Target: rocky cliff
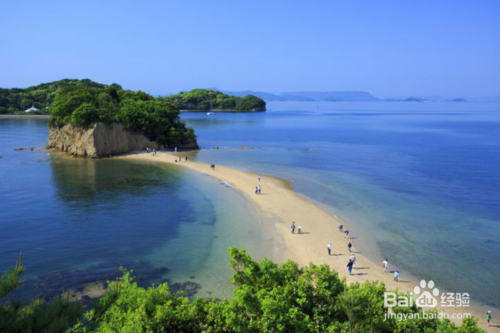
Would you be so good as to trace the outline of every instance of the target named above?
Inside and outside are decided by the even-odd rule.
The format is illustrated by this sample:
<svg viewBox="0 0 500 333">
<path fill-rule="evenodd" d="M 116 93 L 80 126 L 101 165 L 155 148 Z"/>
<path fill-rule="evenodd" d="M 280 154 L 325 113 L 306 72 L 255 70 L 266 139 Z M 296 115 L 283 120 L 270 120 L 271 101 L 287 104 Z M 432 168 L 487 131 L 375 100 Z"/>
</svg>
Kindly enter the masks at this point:
<svg viewBox="0 0 500 333">
<path fill-rule="evenodd" d="M 88 129 L 83 129 L 69 124 L 62 127 L 51 127 L 49 132 L 47 148 L 55 148 L 76 156 L 99 157 L 127 153 L 132 151 L 145 150 L 146 148 L 155 149 L 160 149 L 160 144 L 151 141 L 143 135 L 125 130 L 123 125 L 119 123 L 114 123 L 110 126 L 100 123 L 96 123 L 91 125 Z M 197 148 L 197 144 L 193 144 L 192 148 Z"/>
</svg>

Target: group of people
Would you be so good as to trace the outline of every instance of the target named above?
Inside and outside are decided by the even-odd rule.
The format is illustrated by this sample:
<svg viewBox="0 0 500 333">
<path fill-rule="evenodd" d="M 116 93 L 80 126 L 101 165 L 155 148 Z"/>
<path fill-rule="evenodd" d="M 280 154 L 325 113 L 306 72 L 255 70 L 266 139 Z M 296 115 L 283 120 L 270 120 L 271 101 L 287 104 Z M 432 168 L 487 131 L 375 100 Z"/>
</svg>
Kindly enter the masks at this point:
<svg viewBox="0 0 500 333">
<path fill-rule="evenodd" d="M 389 265 L 387 257 L 382 263 L 382 267 L 384 270 L 384 272 L 388 272 L 389 270 Z M 399 277 L 400 273 L 397 269 L 395 270 L 394 271 L 394 281 L 399 282 Z"/>
<path fill-rule="evenodd" d="M 261 186 L 259 185 L 257 186 L 256 186 L 255 190 L 255 194 L 261 194 Z"/>
<path fill-rule="evenodd" d="M 255 194 L 261 194 L 261 188 L 260 184 L 256 186 L 255 190 Z M 260 183 L 261 179 L 261 177 L 259 174 L 257 178 L 259 183 Z"/>
<path fill-rule="evenodd" d="M 291 231 L 293 235 L 295 232 L 296 227 L 295 222 L 296 221 L 293 221 L 291 227 Z M 298 234 L 302 234 L 302 227 L 300 223 L 297 227 L 297 230 Z"/>
<path fill-rule="evenodd" d="M 157 153 L 155 149 L 149 149 L 147 146 L 146 150 L 148 153 L 151 152 L 151 156 L 156 156 Z"/>
<path fill-rule="evenodd" d="M 347 268 L 349 275 L 352 275 L 352 269 L 356 267 L 355 263 L 356 259 L 355 255 L 351 252 L 352 246 L 353 246 L 351 242 L 348 242 L 347 246 L 348 252 L 352 253 L 347 264 Z M 349 230 L 345 230 L 343 224 L 340 224 L 338 228 L 339 228 L 339 231 L 343 233 L 346 238 L 349 238 Z M 385 259 L 382 263 L 382 268 L 384 269 L 384 273 L 389 271 L 389 266 L 388 259 Z M 394 270 L 394 281 L 399 282 L 399 277 L 400 273 L 398 270 Z M 331 256 L 332 245 L 329 242 L 327 246 L 328 255 Z"/>
<path fill-rule="evenodd" d="M 353 274 L 352 273 L 353 268 L 356 268 L 356 258 L 355 254 L 351 251 L 352 247 L 352 243 L 350 241 L 347 246 L 348 250 L 351 254 L 351 255 L 347 264 L 347 268 L 349 276 Z M 344 237 L 348 238 L 349 234 L 349 230 L 344 230 L 344 225 L 340 223 L 339 227 L 339 231 L 344 233 Z M 328 244 L 328 254 L 331 255 L 331 244 Z"/>
<path fill-rule="evenodd" d="M 176 163 L 179 162 L 179 163 L 182 162 L 182 157 L 179 157 L 178 161 L 177 158 L 175 161 Z M 186 157 L 185 155 L 184 160 L 187 161 L 188 159 L 187 155 Z"/>
</svg>

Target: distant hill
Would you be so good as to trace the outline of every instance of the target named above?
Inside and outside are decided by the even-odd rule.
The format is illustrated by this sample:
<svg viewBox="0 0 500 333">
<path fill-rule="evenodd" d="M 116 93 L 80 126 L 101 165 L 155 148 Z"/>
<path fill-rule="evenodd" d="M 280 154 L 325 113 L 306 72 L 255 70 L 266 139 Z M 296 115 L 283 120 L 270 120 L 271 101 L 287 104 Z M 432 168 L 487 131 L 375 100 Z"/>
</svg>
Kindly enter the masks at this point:
<svg viewBox="0 0 500 333">
<path fill-rule="evenodd" d="M 333 101 L 376 101 L 380 100 L 367 92 L 361 91 L 327 91 L 323 92 L 289 92 L 281 93 L 278 95 L 287 98 L 304 98 L 315 101 L 326 101 L 324 100 Z"/>
<path fill-rule="evenodd" d="M 377 101 L 380 100 L 367 92 L 359 91 L 340 91 L 318 92 L 286 92 L 278 94 L 274 94 L 270 93 L 253 91 L 226 91 L 225 93 L 229 95 L 243 97 L 249 95 L 253 95 L 261 98 L 267 101 Z"/>
<path fill-rule="evenodd" d="M 410 97 L 403 100 L 405 102 L 421 102 L 427 100 L 423 98 Z"/>
<path fill-rule="evenodd" d="M 283 101 L 288 100 L 284 97 L 283 97 L 270 93 L 255 91 L 245 90 L 247 91 L 224 91 L 222 92 L 228 95 L 240 97 L 246 97 L 244 96 L 252 95 L 258 97 L 267 101 Z"/>
</svg>

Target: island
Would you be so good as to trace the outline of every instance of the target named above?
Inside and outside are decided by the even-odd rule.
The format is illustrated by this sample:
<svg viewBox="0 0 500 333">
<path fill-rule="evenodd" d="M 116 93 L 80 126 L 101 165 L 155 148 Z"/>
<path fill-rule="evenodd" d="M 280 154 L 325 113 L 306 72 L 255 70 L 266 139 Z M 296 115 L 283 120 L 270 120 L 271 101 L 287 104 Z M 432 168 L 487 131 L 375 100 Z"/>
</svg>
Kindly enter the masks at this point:
<svg viewBox="0 0 500 333">
<path fill-rule="evenodd" d="M 12 88 L 8 89 L 0 88 L 0 115 L 23 115 L 27 114 L 34 115 L 50 115 L 50 106 L 56 95 L 57 90 L 66 87 L 82 87 L 104 89 L 106 85 L 92 81 L 89 79 L 63 79 L 61 80 L 45 83 L 25 88 Z M 115 84 L 109 85 L 119 90 L 123 88 L 119 85 Z"/>
<path fill-rule="evenodd" d="M 262 99 L 253 95 L 249 95 L 242 97 L 231 96 L 218 91 L 203 89 L 195 89 L 190 91 L 164 97 L 158 97 L 157 99 L 171 104 L 183 111 L 214 111 L 237 112 L 261 112 L 266 111 L 266 102 Z"/>
<path fill-rule="evenodd" d="M 197 149 L 196 136 L 192 128 L 187 128 L 179 118 L 179 109 L 171 104 L 157 99 L 145 92 L 124 90 L 118 84 L 97 86 L 81 85 L 72 85 L 57 89 L 50 106 L 51 117 L 49 121 L 50 128 L 47 147 L 57 149 L 76 156 L 91 157 L 100 157 L 148 149 L 160 149 L 164 147 L 172 147 L 191 149 Z"/>
</svg>

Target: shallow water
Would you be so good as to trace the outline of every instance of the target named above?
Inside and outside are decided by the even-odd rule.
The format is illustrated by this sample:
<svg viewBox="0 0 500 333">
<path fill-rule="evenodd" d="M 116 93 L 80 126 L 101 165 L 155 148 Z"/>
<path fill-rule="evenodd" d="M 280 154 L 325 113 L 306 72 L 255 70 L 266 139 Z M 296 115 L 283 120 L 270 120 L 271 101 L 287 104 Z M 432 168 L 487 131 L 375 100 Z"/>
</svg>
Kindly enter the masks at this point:
<svg viewBox="0 0 500 333">
<path fill-rule="evenodd" d="M 201 147 L 221 149 L 203 149 L 196 154 L 197 160 L 273 175 L 291 180 L 296 190 L 318 202 L 344 221 L 355 237 L 354 244 L 377 262 L 387 257 L 393 266 L 418 278 L 432 278 L 440 289 L 470 293 L 473 302 L 498 305 L 500 276 L 500 154 L 500 103 L 269 103 L 269 112 L 250 114 L 183 114 L 182 119 L 195 128 Z M 273 251 L 276 240 L 260 225 L 258 213 L 237 193 L 214 179 L 174 167 L 127 161 L 70 159 L 52 155 L 42 150 L 11 151 L 15 147 L 45 146 L 47 131 L 46 122 L 42 120 L 0 120 L 0 268 L 10 265 L 22 249 L 25 255 L 27 281 L 20 290 L 21 295 L 30 296 L 37 293 L 53 294 L 72 285 L 80 286 L 98 279 L 113 279 L 120 265 L 134 269 L 142 284 L 147 285 L 154 281 L 197 282 L 203 286 L 198 295 L 216 297 L 230 295 L 227 247 L 233 245 L 245 248 L 257 258 L 278 253 Z M 300 221 L 305 227 L 309 221 Z"/>
<path fill-rule="evenodd" d="M 292 180 L 297 191 L 317 201 L 346 222 L 357 238 L 353 243 L 377 262 L 387 257 L 393 266 L 418 278 L 433 279 L 439 288 L 461 293 L 469 292 L 473 302 L 498 306 L 500 289 L 495 287 L 500 281 L 500 103 L 359 103 L 275 102 L 268 104 L 269 112 L 252 114 L 182 114 L 187 123 L 195 128 L 201 146 L 205 148 L 221 147 L 217 149 L 203 149 L 196 156 L 199 161 L 226 165 L 249 171 L 265 173 Z M 239 147 L 251 147 L 255 149 L 235 149 Z"/>
<path fill-rule="evenodd" d="M 22 298 L 37 295 L 49 297 L 69 289 L 80 290 L 85 285 L 96 281 L 111 280 L 120 275 L 120 266 L 133 270 L 142 285 L 147 286 L 154 282 L 169 281 L 173 283 L 195 282 L 201 285 L 198 296 L 225 297 L 231 295 L 229 259 L 227 248 L 233 246 L 244 248 L 256 257 L 262 259 L 273 242 L 266 234 L 264 238 L 257 212 L 233 189 L 210 177 L 172 166 L 130 161 L 78 159 L 55 154 L 39 149 L 45 145 L 48 130 L 45 120 L 10 120 L 0 119 L 0 261 L 2 270 L 13 264 L 22 250 L 26 267 L 25 282 L 17 291 Z M 16 151 L 12 149 L 31 146 L 38 148 Z"/>
</svg>

